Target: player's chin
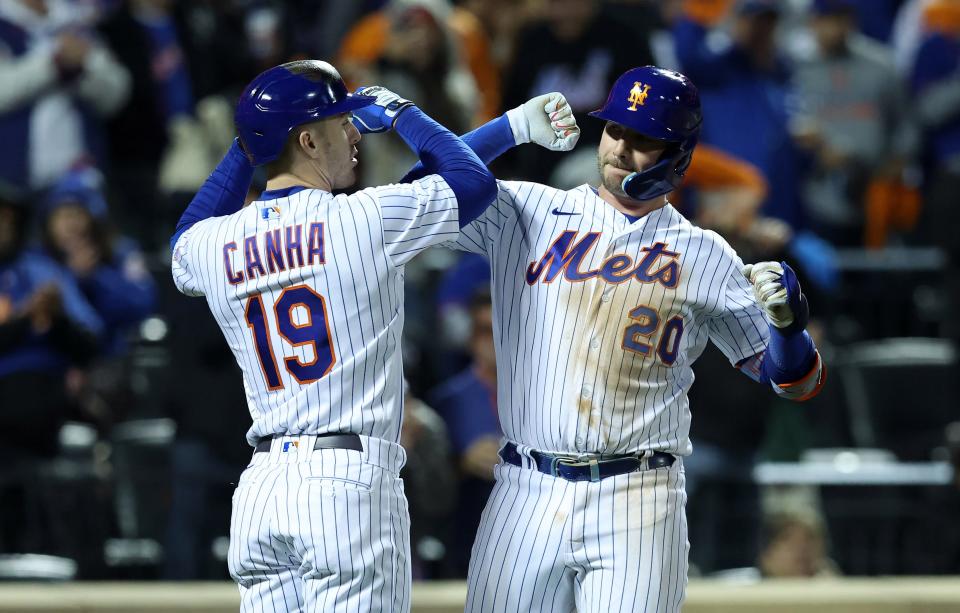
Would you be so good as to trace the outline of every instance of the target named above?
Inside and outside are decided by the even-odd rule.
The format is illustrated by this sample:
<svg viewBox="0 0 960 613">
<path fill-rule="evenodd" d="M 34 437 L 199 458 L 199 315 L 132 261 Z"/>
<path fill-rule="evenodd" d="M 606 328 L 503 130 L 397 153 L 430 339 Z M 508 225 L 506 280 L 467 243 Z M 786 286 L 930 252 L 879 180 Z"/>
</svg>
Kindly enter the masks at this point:
<svg viewBox="0 0 960 613">
<path fill-rule="evenodd" d="M 618 173 L 604 172 L 602 178 L 602 184 L 607 191 L 616 196 L 626 196 L 626 195 L 622 188 L 622 181 L 625 175 Z"/>
<path fill-rule="evenodd" d="M 337 179 L 335 189 L 345 189 L 354 185 L 357 181 L 356 171 L 351 167 L 349 170 L 343 172 Z"/>
</svg>

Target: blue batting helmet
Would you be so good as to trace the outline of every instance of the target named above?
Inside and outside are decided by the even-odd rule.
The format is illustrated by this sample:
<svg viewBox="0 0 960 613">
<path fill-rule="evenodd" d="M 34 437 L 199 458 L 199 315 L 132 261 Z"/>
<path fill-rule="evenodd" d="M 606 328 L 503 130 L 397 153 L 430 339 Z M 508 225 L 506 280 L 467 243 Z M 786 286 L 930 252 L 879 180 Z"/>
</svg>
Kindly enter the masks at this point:
<svg viewBox="0 0 960 613">
<path fill-rule="evenodd" d="M 260 165 L 277 159 L 283 151 L 288 135 L 295 127 L 373 104 L 376 98 L 348 93 L 340 74 L 330 63 L 316 60 L 305 60 L 286 63 L 263 72 L 250 82 L 239 99 L 234 118 L 242 147 L 253 165 Z"/>
<path fill-rule="evenodd" d="M 688 78 L 680 73 L 651 66 L 629 69 L 616 80 L 603 107 L 589 115 L 616 123 L 648 137 L 668 142 L 668 146 L 655 165 L 638 173 L 633 173 L 623 180 L 623 189 L 630 197 L 645 201 L 672 191 L 679 186 L 691 160 L 698 137 L 702 120 L 698 90 Z"/>
</svg>

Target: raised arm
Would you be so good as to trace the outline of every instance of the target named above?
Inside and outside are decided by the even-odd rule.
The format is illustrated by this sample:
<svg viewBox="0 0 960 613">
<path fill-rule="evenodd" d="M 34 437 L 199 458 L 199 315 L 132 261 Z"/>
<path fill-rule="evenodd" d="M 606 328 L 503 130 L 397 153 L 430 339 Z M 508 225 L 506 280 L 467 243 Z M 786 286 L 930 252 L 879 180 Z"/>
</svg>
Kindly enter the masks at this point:
<svg viewBox="0 0 960 613">
<path fill-rule="evenodd" d="M 499 117 L 462 136 L 461 140 L 474 151 L 484 163 L 488 164 L 514 146 L 531 142 L 553 151 L 568 151 L 574 148 L 580 136 L 580 130 L 570 107 L 562 94 L 554 92 L 532 98 L 522 105 L 508 111 Z M 408 182 L 436 172 L 419 161 L 400 181 Z"/>
<path fill-rule="evenodd" d="M 180 218 L 170 242 L 171 250 L 173 250 L 180 236 L 196 223 L 206 218 L 231 214 L 242 207 L 252 179 L 253 167 L 241 148 L 236 138 L 229 150 L 198 191 Z"/>
<path fill-rule="evenodd" d="M 456 196 L 458 209 L 458 221 L 461 228 L 477 217 L 496 197 L 497 191 L 496 180 L 476 154 L 455 135 L 432 119 L 412 103 L 383 87 L 373 86 L 359 89 L 357 94 L 376 97 L 374 104 L 354 110 L 354 122 L 361 133 L 380 132 L 395 130 L 426 167 L 430 168 L 444 179 Z"/>
</svg>

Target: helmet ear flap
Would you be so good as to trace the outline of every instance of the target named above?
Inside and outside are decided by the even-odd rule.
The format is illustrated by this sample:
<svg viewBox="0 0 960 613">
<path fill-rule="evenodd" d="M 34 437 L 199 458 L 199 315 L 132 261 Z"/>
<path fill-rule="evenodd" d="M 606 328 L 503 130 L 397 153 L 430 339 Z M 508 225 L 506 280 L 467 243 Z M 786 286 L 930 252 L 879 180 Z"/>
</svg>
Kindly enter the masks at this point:
<svg viewBox="0 0 960 613">
<path fill-rule="evenodd" d="M 696 143 L 696 138 L 692 138 L 668 148 L 660 155 L 657 163 L 641 172 L 633 173 L 624 179 L 621 187 L 629 197 L 639 200 L 648 200 L 668 193 L 675 190 L 681 185 L 684 175 L 692 160 L 693 148 Z"/>
<path fill-rule="evenodd" d="M 685 174 L 691 163 L 692 159 L 693 152 L 692 150 L 688 150 L 684 152 L 684 155 L 678 161 L 675 167 L 675 173 L 681 177 Z"/>
</svg>

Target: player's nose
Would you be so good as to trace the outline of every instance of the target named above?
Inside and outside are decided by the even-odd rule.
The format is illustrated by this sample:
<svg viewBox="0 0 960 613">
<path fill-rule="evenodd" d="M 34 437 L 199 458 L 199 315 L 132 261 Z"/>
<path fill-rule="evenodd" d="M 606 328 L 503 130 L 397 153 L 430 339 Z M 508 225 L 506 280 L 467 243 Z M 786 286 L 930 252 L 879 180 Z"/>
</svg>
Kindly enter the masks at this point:
<svg viewBox="0 0 960 613">
<path fill-rule="evenodd" d="M 354 145 L 361 140 L 361 135 L 359 131 L 355 125 L 351 121 L 348 128 L 348 137 L 350 144 Z"/>
<path fill-rule="evenodd" d="M 620 138 L 615 141 L 612 153 L 618 160 L 622 161 L 627 159 L 630 150 L 629 146 L 624 138 Z"/>
</svg>

